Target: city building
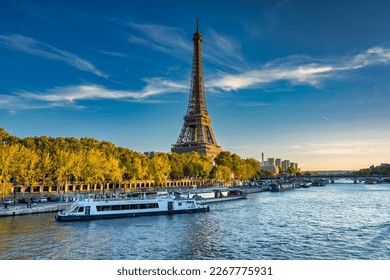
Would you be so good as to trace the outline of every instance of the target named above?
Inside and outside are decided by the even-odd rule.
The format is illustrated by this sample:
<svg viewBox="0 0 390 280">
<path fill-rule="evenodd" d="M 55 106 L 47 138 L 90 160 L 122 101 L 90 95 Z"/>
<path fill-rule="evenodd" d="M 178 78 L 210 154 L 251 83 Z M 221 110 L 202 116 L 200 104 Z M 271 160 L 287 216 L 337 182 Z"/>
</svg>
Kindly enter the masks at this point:
<svg viewBox="0 0 390 280">
<path fill-rule="evenodd" d="M 287 170 L 290 166 L 290 160 L 283 160 L 282 163 L 282 168 L 284 171 L 288 171 Z"/>
<path fill-rule="evenodd" d="M 275 166 L 275 159 L 273 158 L 268 158 L 267 161 L 267 166 Z"/>
</svg>

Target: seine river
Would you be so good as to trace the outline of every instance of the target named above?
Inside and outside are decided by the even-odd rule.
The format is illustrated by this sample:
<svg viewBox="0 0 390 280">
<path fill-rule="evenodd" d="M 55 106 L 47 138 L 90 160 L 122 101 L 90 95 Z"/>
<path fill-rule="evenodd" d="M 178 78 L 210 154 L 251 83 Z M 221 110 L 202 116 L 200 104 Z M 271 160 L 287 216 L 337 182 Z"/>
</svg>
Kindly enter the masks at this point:
<svg viewBox="0 0 390 280">
<path fill-rule="evenodd" d="M 182 260 L 229 259 L 306 260 L 321 259 L 348 260 L 352 259 L 379 260 L 390 260 L 390 185 L 331 184 L 324 187 L 315 187 L 279 193 L 263 193 L 249 194 L 246 200 L 233 201 L 210 204 L 210 212 L 167 216 L 156 216 L 68 223 L 58 223 L 54 221 L 55 213 L 15 217 L 0 218 L 0 259 L 37 260 L 146 260 L 167 259 Z"/>
</svg>

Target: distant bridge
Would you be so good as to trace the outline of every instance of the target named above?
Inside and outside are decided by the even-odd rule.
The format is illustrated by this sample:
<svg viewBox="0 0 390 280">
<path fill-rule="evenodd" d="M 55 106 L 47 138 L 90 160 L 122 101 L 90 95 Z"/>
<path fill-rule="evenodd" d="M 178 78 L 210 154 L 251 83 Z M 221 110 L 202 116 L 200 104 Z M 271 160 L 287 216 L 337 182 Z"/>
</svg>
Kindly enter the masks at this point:
<svg viewBox="0 0 390 280">
<path fill-rule="evenodd" d="M 315 180 L 321 178 L 325 179 L 329 179 L 332 183 L 337 183 L 337 181 L 335 180 L 346 179 L 353 181 L 354 183 L 358 183 L 362 182 L 370 184 L 371 183 L 390 183 L 390 177 L 389 175 L 377 176 L 364 176 L 353 174 L 330 174 L 324 175 L 314 174 L 316 175 L 304 176 L 300 178 Z"/>
</svg>

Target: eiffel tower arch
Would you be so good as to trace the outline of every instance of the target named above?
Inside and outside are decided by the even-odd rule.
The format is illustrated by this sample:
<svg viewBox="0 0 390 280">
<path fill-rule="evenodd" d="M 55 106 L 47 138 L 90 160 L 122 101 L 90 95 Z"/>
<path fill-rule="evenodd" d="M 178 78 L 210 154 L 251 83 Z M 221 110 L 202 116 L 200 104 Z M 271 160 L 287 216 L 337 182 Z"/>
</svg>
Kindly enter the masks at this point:
<svg viewBox="0 0 390 280">
<path fill-rule="evenodd" d="M 184 123 L 177 141 L 176 144 L 172 144 L 171 152 L 182 153 L 195 151 L 200 154 L 205 155 L 213 159 L 222 151 L 221 146 L 218 145 L 211 126 L 211 119 L 208 114 L 205 97 L 203 74 L 202 53 L 202 36 L 198 29 L 198 19 L 197 22 L 196 31 L 193 35 L 193 40 L 194 44 L 190 95 L 187 112 L 184 118 Z"/>
</svg>

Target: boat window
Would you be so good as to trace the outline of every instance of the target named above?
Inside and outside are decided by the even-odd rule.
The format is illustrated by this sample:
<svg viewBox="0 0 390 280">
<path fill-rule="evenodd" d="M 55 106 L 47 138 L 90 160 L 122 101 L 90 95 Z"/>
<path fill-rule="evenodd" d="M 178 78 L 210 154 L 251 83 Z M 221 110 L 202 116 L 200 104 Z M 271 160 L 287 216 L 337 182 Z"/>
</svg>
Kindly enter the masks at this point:
<svg viewBox="0 0 390 280">
<path fill-rule="evenodd" d="M 111 210 L 120 210 L 120 205 L 112 205 L 111 208 Z"/>
<path fill-rule="evenodd" d="M 104 205 L 96 206 L 97 211 L 105 211 L 124 210 L 145 209 L 154 208 L 159 208 L 159 207 L 158 203 L 148 203 L 150 204 L 145 203 L 143 204 L 133 204 L 115 205 Z"/>
<path fill-rule="evenodd" d="M 182 204 L 183 203 L 178 203 L 178 206 L 181 206 Z"/>
<path fill-rule="evenodd" d="M 107 205 L 103 205 L 101 206 L 96 206 L 98 212 L 99 211 L 111 211 L 111 206 Z"/>
<path fill-rule="evenodd" d="M 79 207 L 78 210 L 78 212 L 84 212 L 84 207 Z"/>
<path fill-rule="evenodd" d="M 121 210 L 129 210 L 130 209 L 130 205 L 126 204 L 127 205 L 122 205 L 120 206 Z"/>
</svg>

